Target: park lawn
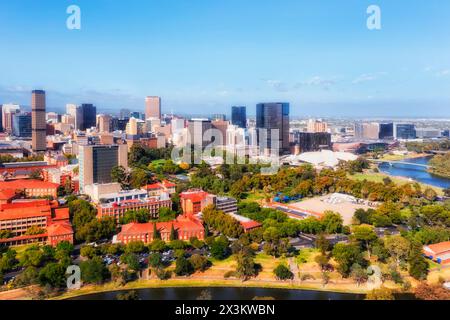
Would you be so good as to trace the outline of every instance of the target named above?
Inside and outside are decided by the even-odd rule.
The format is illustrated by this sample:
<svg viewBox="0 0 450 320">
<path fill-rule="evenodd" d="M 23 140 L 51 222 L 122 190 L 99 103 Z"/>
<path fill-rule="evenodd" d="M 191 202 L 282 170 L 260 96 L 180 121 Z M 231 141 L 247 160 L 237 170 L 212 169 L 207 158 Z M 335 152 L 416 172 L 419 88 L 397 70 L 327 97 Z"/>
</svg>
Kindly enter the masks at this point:
<svg viewBox="0 0 450 320">
<path fill-rule="evenodd" d="M 249 192 L 246 199 L 241 200 L 241 202 L 259 202 L 265 199 L 266 195 L 264 193 L 260 192 Z"/>
</svg>

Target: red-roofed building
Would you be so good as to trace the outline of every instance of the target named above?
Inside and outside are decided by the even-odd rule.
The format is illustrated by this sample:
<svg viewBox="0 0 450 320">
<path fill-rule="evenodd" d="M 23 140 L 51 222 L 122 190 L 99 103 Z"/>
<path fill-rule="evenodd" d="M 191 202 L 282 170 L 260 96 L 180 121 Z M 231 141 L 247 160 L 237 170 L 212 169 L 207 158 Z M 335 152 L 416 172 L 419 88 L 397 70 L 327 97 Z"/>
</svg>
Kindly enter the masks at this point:
<svg viewBox="0 0 450 320">
<path fill-rule="evenodd" d="M 73 243 L 73 231 L 69 219 L 69 208 L 58 208 L 58 201 L 40 200 L 24 200 L 0 205 L 0 230 L 11 231 L 11 237 L 6 239 L 0 239 L 0 243 L 12 246 L 17 245 L 21 245 L 31 243 L 46 243 L 51 245 L 55 245 L 61 241 L 68 241 Z M 37 235 L 27 235 L 27 230 L 31 227 L 37 227 L 46 231 L 41 234 Z"/>
<path fill-rule="evenodd" d="M 156 228 L 163 241 L 169 241 L 172 225 L 179 240 L 187 241 L 192 237 L 196 237 L 201 240 L 204 240 L 205 232 L 203 224 L 196 218 L 182 215 L 177 218 L 178 219 L 168 222 L 160 222 L 156 223 Z M 135 241 L 141 241 L 147 244 L 153 241 L 154 237 L 153 230 L 154 232 L 154 223 L 150 222 L 151 223 L 133 223 L 122 226 L 122 231 L 116 236 L 115 241 L 125 244 Z"/>
<path fill-rule="evenodd" d="M 162 181 L 164 182 L 160 182 L 144 186 L 142 189 L 148 192 L 148 196 L 152 197 L 153 196 L 161 196 L 162 193 L 166 193 L 173 194 L 176 192 L 176 184 L 170 182 L 166 180 Z"/>
<path fill-rule="evenodd" d="M 106 217 L 115 217 L 118 221 L 124 216 L 127 211 L 145 209 L 149 210 L 151 219 L 158 218 L 160 208 L 164 207 L 171 208 L 173 203 L 169 197 L 151 197 L 153 198 L 142 199 L 126 200 L 118 203 L 116 202 L 112 203 L 100 204 L 97 207 L 97 218 L 100 219 Z"/>
<path fill-rule="evenodd" d="M 182 193 L 180 193 L 180 200 L 182 209 L 185 215 L 195 215 L 200 213 L 207 204 L 207 198 L 209 194 L 202 190 L 197 189 L 193 189 Z"/>
<path fill-rule="evenodd" d="M 40 197 L 51 196 L 55 198 L 57 197 L 57 190 L 59 186 L 58 184 L 54 183 L 37 180 L 16 180 L 12 181 L 4 181 L 0 182 L 0 192 L 7 190 L 11 190 L 19 192 L 24 192 L 27 197 Z"/>
<path fill-rule="evenodd" d="M 7 189 L 5 190 L 0 191 L 0 205 L 3 204 L 9 203 L 13 200 L 19 197 L 19 195 L 15 190 Z"/>
<path fill-rule="evenodd" d="M 423 247 L 423 251 L 426 257 L 440 264 L 450 264 L 450 241 L 446 241 L 448 242 L 443 242 L 426 246 Z"/>
</svg>

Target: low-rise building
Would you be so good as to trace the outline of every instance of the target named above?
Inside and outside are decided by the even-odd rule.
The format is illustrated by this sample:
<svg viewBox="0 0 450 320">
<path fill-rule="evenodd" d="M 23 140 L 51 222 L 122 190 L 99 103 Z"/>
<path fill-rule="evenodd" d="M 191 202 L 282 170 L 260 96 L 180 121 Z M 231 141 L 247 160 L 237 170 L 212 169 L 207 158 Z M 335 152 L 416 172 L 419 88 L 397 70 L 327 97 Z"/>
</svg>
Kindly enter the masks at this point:
<svg viewBox="0 0 450 320">
<path fill-rule="evenodd" d="M 434 261 L 440 264 L 450 264 L 450 241 L 446 241 L 448 242 L 443 242 L 426 246 L 423 247 L 423 251 L 425 256 Z"/>
<path fill-rule="evenodd" d="M 58 202 L 46 200 L 23 200 L 0 205 L 0 231 L 9 231 L 12 236 L 0 240 L 0 244 L 11 246 L 33 243 L 44 243 L 54 246 L 62 241 L 67 241 L 73 244 L 73 230 L 69 220 L 69 208 L 60 208 Z M 32 227 L 36 227 L 42 229 L 42 233 L 38 234 L 29 234 L 27 231 Z"/>
<path fill-rule="evenodd" d="M 122 226 L 122 231 L 114 238 L 115 242 L 126 244 L 135 241 L 141 241 L 147 244 L 151 242 L 155 239 L 154 231 L 155 227 L 160 236 L 163 241 L 170 241 L 171 230 L 174 229 L 176 237 L 179 240 L 188 241 L 191 237 L 196 237 L 201 240 L 203 240 L 205 236 L 205 232 L 203 224 L 197 219 L 195 217 L 183 215 L 178 217 L 177 219 L 169 222 L 165 222 L 151 223 L 153 222 L 138 224 L 140 223 L 133 223 Z"/>
<path fill-rule="evenodd" d="M 97 218 L 100 219 L 107 217 L 115 217 L 119 221 L 124 216 L 127 211 L 145 209 L 149 210 L 150 217 L 153 219 L 157 219 L 159 216 L 159 210 L 164 207 L 171 208 L 172 206 L 172 202 L 169 196 L 167 194 L 160 197 L 152 197 L 144 199 L 125 200 L 121 202 L 103 203 L 97 206 Z"/>
<path fill-rule="evenodd" d="M 15 180 L 13 181 L 4 181 L 0 182 L 0 191 L 10 190 L 14 190 L 18 192 L 23 192 L 26 197 L 45 197 L 50 196 L 56 198 L 57 196 L 57 190 L 60 184 L 55 183 L 37 180 Z"/>
<path fill-rule="evenodd" d="M 164 180 L 164 181 L 144 186 L 142 189 L 143 190 L 147 191 L 149 197 L 150 196 L 159 196 L 163 193 L 175 194 L 176 190 L 176 184 L 170 182 L 166 180 Z"/>
</svg>

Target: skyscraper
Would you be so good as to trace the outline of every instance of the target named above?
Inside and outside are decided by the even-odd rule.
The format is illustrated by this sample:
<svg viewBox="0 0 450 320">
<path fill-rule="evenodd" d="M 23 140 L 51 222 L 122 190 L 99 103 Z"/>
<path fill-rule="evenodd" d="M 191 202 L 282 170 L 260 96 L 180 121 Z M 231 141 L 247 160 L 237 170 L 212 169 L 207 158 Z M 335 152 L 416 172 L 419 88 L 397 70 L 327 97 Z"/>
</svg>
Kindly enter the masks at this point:
<svg viewBox="0 0 450 320">
<path fill-rule="evenodd" d="M 6 132 L 11 133 L 13 129 L 13 115 L 17 113 L 20 113 L 20 106 L 16 104 L 3 104 L 2 109 L 2 130 Z"/>
<path fill-rule="evenodd" d="M 13 135 L 17 137 L 23 137 L 27 138 L 32 137 L 32 117 L 31 113 L 15 113 L 13 116 Z"/>
<path fill-rule="evenodd" d="M 244 106 L 233 106 L 232 109 L 232 125 L 235 125 L 241 128 L 246 128 L 246 107 Z"/>
<path fill-rule="evenodd" d="M 109 132 L 113 131 L 112 130 L 112 117 L 109 115 L 103 114 L 101 114 L 97 116 L 97 128 L 100 133 Z"/>
<path fill-rule="evenodd" d="M 161 99 L 160 97 L 152 96 L 148 96 L 145 100 L 146 107 L 145 112 L 145 117 L 146 119 L 151 118 L 161 118 Z"/>
<path fill-rule="evenodd" d="M 81 105 L 82 113 L 83 124 L 81 130 L 85 130 L 94 127 L 96 127 L 96 107 L 92 104 L 83 104 Z"/>
<path fill-rule="evenodd" d="M 394 126 L 394 138 L 397 139 L 401 139 L 405 140 L 412 139 L 416 139 L 416 134 L 415 125 L 413 124 L 409 124 L 395 123 Z"/>
<path fill-rule="evenodd" d="M 45 91 L 39 90 L 33 90 L 32 93 L 32 103 L 31 101 L 32 109 L 32 147 L 33 151 L 37 152 L 46 151 L 46 116 L 45 112 L 46 108 L 46 100 Z"/>
<path fill-rule="evenodd" d="M 212 129 L 212 122 L 207 119 L 190 119 L 188 125 L 188 131 L 190 139 L 187 143 L 195 146 L 199 146 L 204 148 L 211 144 L 211 139 L 205 134 L 208 130 Z"/>
<path fill-rule="evenodd" d="M 256 126 L 258 138 L 258 145 L 261 151 L 266 153 L 267 149 L 272 153 L 276 151 L 272 148 L 278 148 L 278 154 L 289 153 L 289 111 L 290 107 L 289 103 L 261 103 L 257 105 L 256 112 Z M 278 133 L 278 141 L 273 141 L 272 140 L 272 136 L 275 138 Z M 276 144 L 278 142 L 278 147 Z"/>
<path fill-rule="evenodd" d="M 380 126 L 379 138 L 382 139 L 393 139 L 394 135 L 394 124 L 392 123 L 381 123 Z"/>
<path fill-rule="evenodd" d="M 79 162 L 80 190 L 82 193 L 87 185 L 98 183 L 100 184 L 105 183 L 112 183 L 111 170 L 118 165 L 127 168 L 128 164 L 127 159 L 128 152 L 126 143 L 123 145 L 80 145 L 78 158 Z"/>
</svg>

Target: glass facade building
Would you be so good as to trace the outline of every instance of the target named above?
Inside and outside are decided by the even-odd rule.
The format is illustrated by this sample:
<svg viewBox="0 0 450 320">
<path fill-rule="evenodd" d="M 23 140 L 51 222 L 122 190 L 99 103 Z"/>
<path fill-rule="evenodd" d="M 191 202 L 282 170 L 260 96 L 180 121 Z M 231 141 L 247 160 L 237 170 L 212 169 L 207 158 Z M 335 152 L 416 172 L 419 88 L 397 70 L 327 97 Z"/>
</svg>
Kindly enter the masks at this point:
<svg viewBox="0 0 450 320">
<path fill-rule="evenodd" d="M 394 124 L 392 123 L 382 123 L 380 124 L 379 137 L 381 139 L 393 139 L 394 137 Z"/>
<path fill-rule="evenodd" d="M 411 139 L 416 139 L 416 132 L 414 124 L 395 124 L 394 133 L 394 138 L 397 139 L 402 139 L 406 140 Z"/>
<path fill-rule="evenodd" d="M 92 104 L 82 104 L 81 106 L 83 122 L 82 120 L 82 129 L 80 129 L 84 131 L 87 129 L 94 127 L 96 127 L 96 115 L 97 117 L 96 107 Z"/>
<path fill-rule="evenodd" d="M 239 127 L 240 128 L 246 128 L 246 107 L 244 106 L 233 106 L 232 109 L 232 120 L 231 118 L 232 125 L 235 125 Z"/>
<path fill-rule="evenodd" d="M 256 113 L 256 125 L 258 140 L 258 145 L 261 151 L 265 153 L 265 149 L 269 149 L 272 153 L 274 148 L 278 148 L 279 154 L 288 153 L 289 151 L 289 117 L 290 107 L 289 103 L 262 103 L 257 104 Z M 273 139 L 279 139 L 277 141 L 273 141 Z M 278 138 L 276 137 L 278 132 Z"/>
<path fill-rule="evenodd" d="M 17 137 L 21 137 L 26 138 L 32 137 L 32 115 L 29 113 L 19 113 L 13 115 L 13 135 Z"/>
</svg>

